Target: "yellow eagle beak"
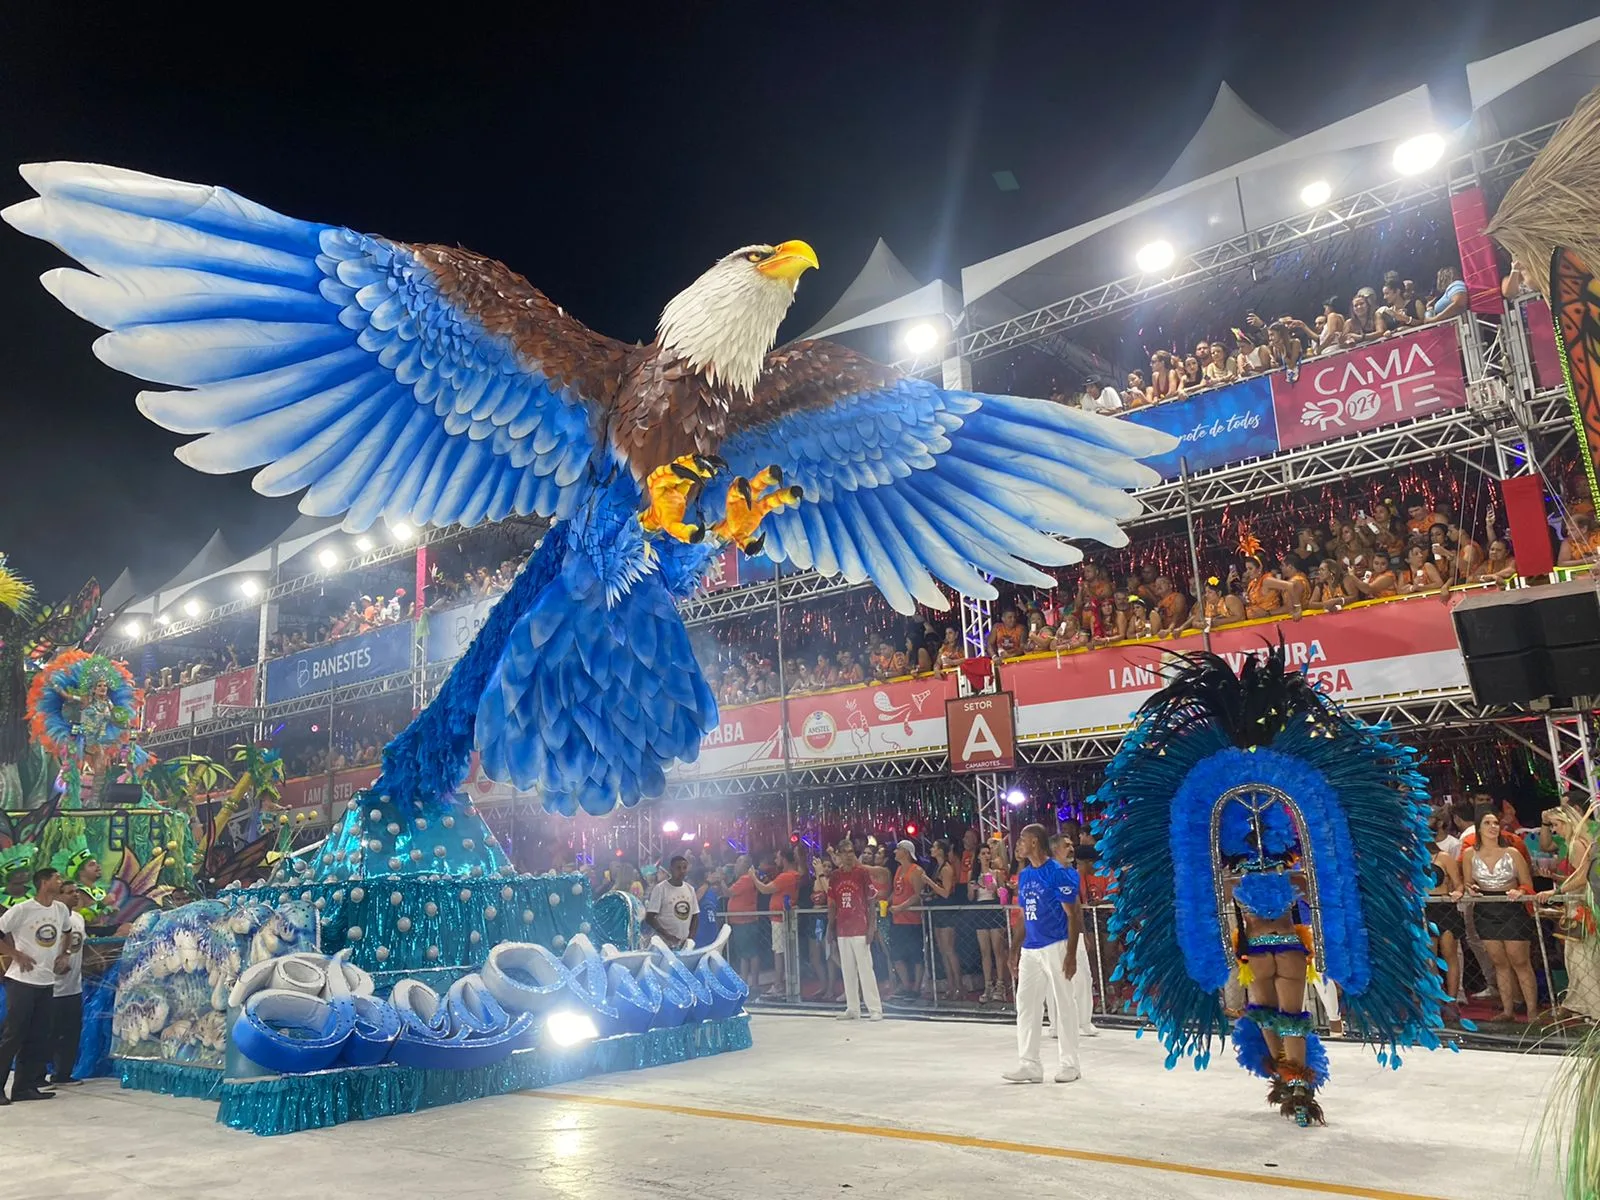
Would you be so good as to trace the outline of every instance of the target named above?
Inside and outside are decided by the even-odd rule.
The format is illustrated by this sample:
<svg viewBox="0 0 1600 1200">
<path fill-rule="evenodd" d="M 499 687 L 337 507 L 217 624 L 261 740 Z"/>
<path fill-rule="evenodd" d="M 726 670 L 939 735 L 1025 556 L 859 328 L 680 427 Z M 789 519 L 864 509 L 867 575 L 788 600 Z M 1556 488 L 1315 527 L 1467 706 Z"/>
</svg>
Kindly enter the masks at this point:
<svg viewBox="0 0 1600 1200">
<path fill-rule="evenodd" d="M 806 269 L 816 269 L 819 265 L 815 252 L 808 243 L 798 240 L 790 240 L 782 243 L 775 248 L 774 254 L 756 265 L 756 269 L 768 277 L 796 281 Z"/>
</svg>

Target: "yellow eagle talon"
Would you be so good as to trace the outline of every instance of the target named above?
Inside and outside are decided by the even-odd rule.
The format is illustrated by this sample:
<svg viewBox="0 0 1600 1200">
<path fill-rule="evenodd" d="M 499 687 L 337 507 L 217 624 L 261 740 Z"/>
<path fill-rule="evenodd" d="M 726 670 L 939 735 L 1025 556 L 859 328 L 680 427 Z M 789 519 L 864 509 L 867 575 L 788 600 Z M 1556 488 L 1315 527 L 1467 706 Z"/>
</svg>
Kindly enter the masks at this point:
<svg viewBox="0 0 1600 1200">
<path fill-rule="evenodd" d="M 803 489 L 798 485 L 782 488 L 783 473 L 780 467 L 770 466 L 749 479 L 736 477 L 729 486 L 726 497 L 724 519 L 713 526 L 711 532 L 725 541 L 740 546 L 748 554 L 758 553 L 764 544 L 764 535 L 758 532 L 766 515 L 798 505 L 803 495 Z"/>
<path fill-rule="evenodd" d="M 683 519 L 698 490 L 714 471 L 709 464 L 693 455 L 684 455 L 668 464 L 655 469 L 646 477 L 645 488 L 649 503 L 640 518 L 641 527 L 647 532 L 663 532 L 677 540 L 691 544 L 703 540 L 705 529 Z"/>
</svg>

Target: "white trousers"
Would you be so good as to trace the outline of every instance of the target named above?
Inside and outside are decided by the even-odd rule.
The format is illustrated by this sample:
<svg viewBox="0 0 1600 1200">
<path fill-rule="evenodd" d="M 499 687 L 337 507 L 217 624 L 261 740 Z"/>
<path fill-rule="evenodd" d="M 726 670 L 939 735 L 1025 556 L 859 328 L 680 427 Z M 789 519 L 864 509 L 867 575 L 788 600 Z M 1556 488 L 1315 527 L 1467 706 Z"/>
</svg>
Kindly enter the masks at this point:
<svg viewBox="0 0 1600 1200">
<path fill-rule="evenodd" d="M 1080 937 L 1077 956 L 1077 969 L 1074 977 L 1069 983 L 1077 1008 L 1079 1030 L 1086 1033 L 1093 1029 L 1092 1019 L 1094 1010 L 1093 1003 L 1092 969 L 1085 937 Z M 1045 1013 L 1054 1034 L 1058 1036 L 1060 1025 L 1055 1016 L 1049 991 L 1044 996 Z"/>
<path fill-rule="evenodd" d="M 861 1010 L 863 994 L 867 1011 L 873 1016 L 882 1016 L 883 1008 L 869 946 L 864 935 L 837 937 L 837 943 L 843 979 L 846 1012 L 857 1013 Z"/>
<path fill-rule="evenodd" d="M 1059 941 L 1038 949 L 1023 948 L 1020 953 L 1016 997 L 1018 1053 L 1020 1066 L 1025 1069 L 1041 1070 L 1040 1048 L 1045 998 L 1050 996 L 1053 1014 L 1060 1014 L 1057 1040 L 1059 1068 L 1078 1068 L 1079 1019 L 1076 1002 L 1064 973 L 1064 962 L 1068 941 Z M 1079 964 L 1078 973 L 1085 969 Z"/>
</svg>

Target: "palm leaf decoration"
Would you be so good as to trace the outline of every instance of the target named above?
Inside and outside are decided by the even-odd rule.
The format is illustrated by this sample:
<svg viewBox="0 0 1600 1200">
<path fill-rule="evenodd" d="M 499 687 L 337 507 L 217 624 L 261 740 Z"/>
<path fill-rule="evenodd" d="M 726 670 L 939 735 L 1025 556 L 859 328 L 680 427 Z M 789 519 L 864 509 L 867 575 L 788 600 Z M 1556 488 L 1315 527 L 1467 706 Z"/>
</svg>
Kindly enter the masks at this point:
<svg viewBox="0 0 1600 1200">
<path fill-rule="evenodd" d="M 210 822 L 196 856 L 196 867 L 215 877 L 217 872 L 212 869 L 212 850 L 218 845 L 227 826 L 241 806 L 249 800 L 257 804 L 274 803 L 279 799 L 286 774 L 285 764 L 278 752 L 247 743 L 231 746 L 231 758 L 236 768 L 230 777 L 233 785 Z"/>
</svg>

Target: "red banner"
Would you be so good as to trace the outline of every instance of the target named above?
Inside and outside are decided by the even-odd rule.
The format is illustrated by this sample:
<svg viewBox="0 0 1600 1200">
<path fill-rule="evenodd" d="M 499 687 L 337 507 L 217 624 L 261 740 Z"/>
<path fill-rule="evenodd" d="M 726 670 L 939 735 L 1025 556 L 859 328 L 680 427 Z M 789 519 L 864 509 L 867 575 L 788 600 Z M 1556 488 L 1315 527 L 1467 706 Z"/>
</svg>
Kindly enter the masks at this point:
<svg viewBox="0 0 1600 1200">
<path fill-rule="evenodd" d="M 1274 642 L 1282 632 L 1290 665 L 1302 666 L 1333 700 L 1346 703 L 1409 692 L 1466 687 L 1468 680 L 1447 605 L 1430 596 L 1366 606 L 1343 612 L 1224 630 L 1212 635 L 1212 650 L 1239 665 L 1246 654 L 1262 651 L 1264 639 Z M 1002 665 L 1002 683 L 1017 694 L 1018 737 L 1027 738 L 1124 726 L 1141 703 L 1160 688 L 1160 664 L 1170 653 L 1200 649 L 1201 638 L 1192 637 L 1118 646 L 1090 652 L 1076 652 Z"/>
<path fill-rule="evenodd" d="M 793 697 L 788 702 L 791 762 L 840 761 L 896 755 L 921 750 L 943 750 L 947 744 L 943 702 L 957 692 L 954 677 L 927 677 Z M 699 761 L 676 768 L 676 777 L 712 776 L 781 766 L 784 758 L 780 742 L 780 713 L 777 701 L 725 709 L 719 728 L 704 738 Z"/>
<path fill-rule="evenodd" d="M 251 666 L 178 688 L 148 693 L 145 699 L 143 729 L 152 732 L 175 729 L 181 726 L 203 722 L 214 718 L 218 706 L 242 708 L 251 707 L 255 704 L 255 667 Z"/>
<path fill-rule="evenodd" d="M 1213 650 L 1237 662 L 1283 632 L 1290 661 L 1308 672 L 1335 699 L 1347 704 L 1401 693 L 1466 688 L 1467 677 L 1446 603 L 1434 596 L 1362 606 L 1348 611 L 1307 617 L 1300 622 L 1254 623 L 1213 635 Z M 1136 708 L 1160 686 L 1159 665 L 1167 653 L 1200 649 L 1200 636 L 1013 661 L 1000 666 L 1001 684 L 1015 696 L 1015 738 L 1029 740 L 1125 726 Z M 944 704 L 957 694 L 954 678 L 917 679 L 796 697 L 789 701 L 790 762 L 800 764 L 894 756 L 916 751 L 946 751 L 949 742 Z M 724 709 L 719 728 L 704 738 L 699 761 L 674 768 L 674 777 L 683 780 L 775 770 L 783 765 L 777 701 Z"/>
<path fill-rule="evenodd" d="M 179 704 L 181 689 L 170 689 L 165 691 L 154 691 L 146 693 L 143 714 L 143 728 L 147 731 L 161 731 L 178 728 L 179 722 Z"/>
<path fill-rule="evenodd" d="M 1281 371 L 1270 376 L 1280 447 L 1286 449 L 1313 444 L 1462 406 L 1466 400 L 1465 377 L 1455 325 L 1447 323 L 1353 349 L 1335 357 L 1311 360 L 1301 365 L 1294 383 Z"/>
<path fill-rule="evenodd" d="M 1522 316 L 1526 329 L 1536 386 L 1541 390 L 1564 389 L 1565 384 L 1551 311 L 1547 302 L 1541 297 L 1534 297 L 1523 305 Z"/>
<path fill-rule="evenodd" d="M 313 808 L 323 809 L 326 815 L 332 807 L 343 804 L 361 789 L 374 783 L 381 772 L 381 767 L 374 765 L 345 770 L 332 775 L 332 799 L 330 804 L 330 778 L 327 774 L 287 780 L 282 788 L 281 803 L 290 809 Z"/>
</svg>

